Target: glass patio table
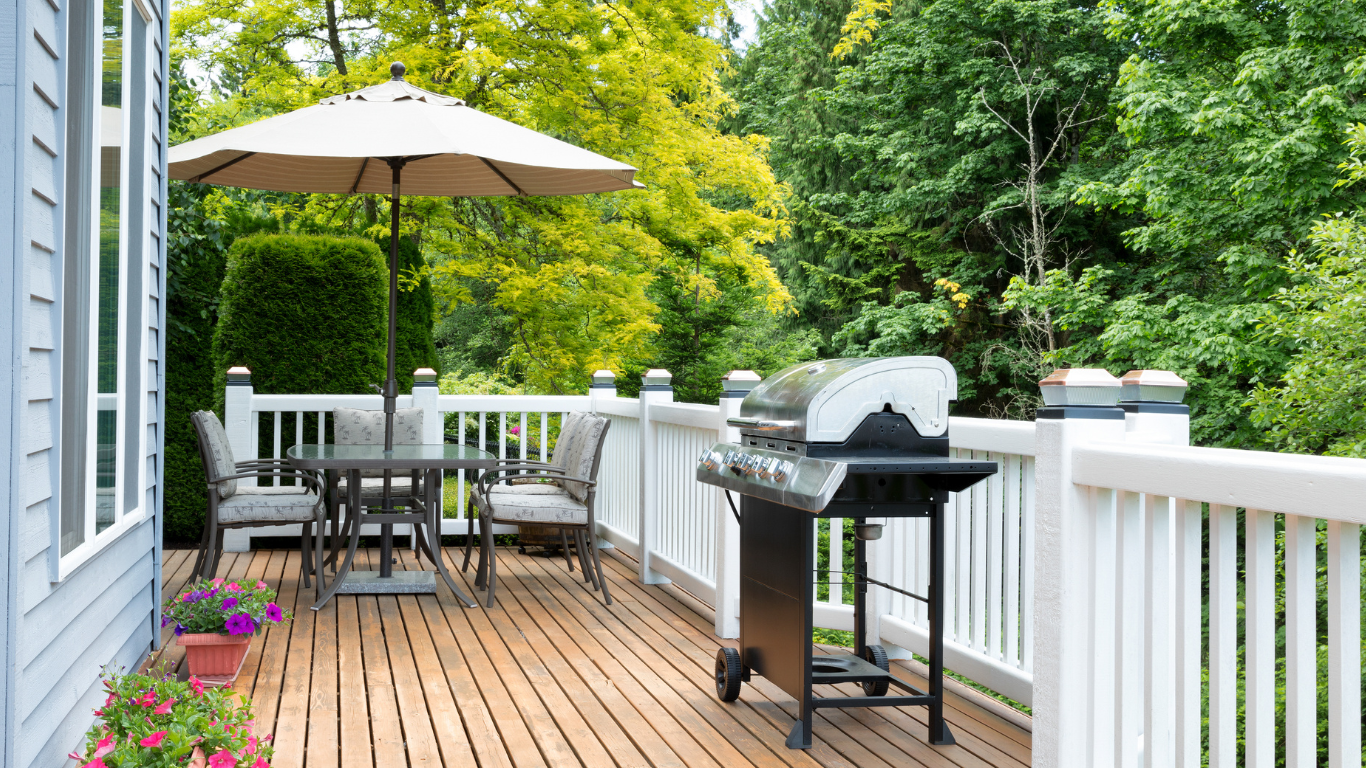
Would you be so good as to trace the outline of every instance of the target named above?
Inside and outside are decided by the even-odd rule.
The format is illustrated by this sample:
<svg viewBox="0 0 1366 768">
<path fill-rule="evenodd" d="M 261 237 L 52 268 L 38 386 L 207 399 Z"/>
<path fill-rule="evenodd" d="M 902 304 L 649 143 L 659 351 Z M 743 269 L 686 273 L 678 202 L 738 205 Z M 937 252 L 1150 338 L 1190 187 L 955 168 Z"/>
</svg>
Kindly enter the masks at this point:
<svg viewBox="0 0 1366 768">
<path fill-rule="evenodd" d="M 469 608 L 476 604 L 458 588 L 440 556 L 440 505 L 441 471 L 449 469 L 493 469 L 498 462 L 494 454 L 467 446 L 442 444 L 398 445 L 387 451 L 381 445 L 299 444 L 288 448 L 287 460 L 298 469 L 347 473 L 347 510 L 350 532 L 346 556 L 329 586 L 325 588 L 312 608 L 317 611 L 336 594 L 407 594 L 435 592 L 435 573 L 428 571 L 392 571 L 392 553 L 393 524 L 411 524 L 421 552 L 431 560 L 456 597 Z M 426 479 L 419 499 L 415 482 L 411 488 L 412 495 L 383 497 L 379 507 L 363 508 L 361 470 L 390 470 L 399 477 L 409 473 L 424 472 Z M 358 547 L 362 524 L 381 524 L 380 571 L 353 571 L 351 567 Z M 320 530 L 315 546 L 321 553 L 322 539 Z M 324 584 L 323 574 L 318 572 L 319 586 Z M 334 537 L 338 530 L 333 520 Z"/>
</svg>

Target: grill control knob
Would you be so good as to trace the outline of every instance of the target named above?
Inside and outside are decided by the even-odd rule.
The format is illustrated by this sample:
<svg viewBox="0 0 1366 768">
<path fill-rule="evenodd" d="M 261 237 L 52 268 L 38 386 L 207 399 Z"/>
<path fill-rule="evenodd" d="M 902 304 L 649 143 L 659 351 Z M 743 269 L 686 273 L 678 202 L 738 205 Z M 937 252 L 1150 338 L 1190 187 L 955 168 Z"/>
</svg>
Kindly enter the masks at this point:
<svg viewBox="0 0 1366 768">
<path fill-rule="evenodd" d="M 699 457 L 699 461 L 706 469 L 711 470 L 716 468 L 719 462 L 719 455 L 709 449 L 704 449 Z"/>
<path fill-rule="evenodd" d="M 793 463 L 788 461 L 780 461 L 773 459 L 778 464 L 771 472 L 772 479 L 777 482 L 782 482 L 790 475 L 794 468 Z"/>
</svg>

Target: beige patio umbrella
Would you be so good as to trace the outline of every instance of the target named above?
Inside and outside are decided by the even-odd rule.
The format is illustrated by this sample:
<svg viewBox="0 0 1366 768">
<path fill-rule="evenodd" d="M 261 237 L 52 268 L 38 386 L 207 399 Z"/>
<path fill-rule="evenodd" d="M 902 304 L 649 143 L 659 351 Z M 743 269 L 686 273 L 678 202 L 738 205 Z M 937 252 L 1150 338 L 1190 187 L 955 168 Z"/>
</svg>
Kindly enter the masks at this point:
<svg viewBox="0 0 1366 768">
<path fill-rule="evenodd" d="M 635 181 L 633 167 L 470 108 L 461 100 L 417 88 L 404 81 L 404 64 L 393 63 L 391 81 L 322 100 L 318 104 L 170 148 L 169 173 L 171 179 L 275 191 L 309 193 L 390 193 L 392 197 L 387 381 L 383 390 L 386 415 L 385 449 L 392 449 L 392 421 L 397 393 L 395 373 L 396 315 L 398 275 L 397 256 L 400 179 L 405 194 L 428 196 L 553 196 L 615 191 L 644 187 Z"/>
</svg>

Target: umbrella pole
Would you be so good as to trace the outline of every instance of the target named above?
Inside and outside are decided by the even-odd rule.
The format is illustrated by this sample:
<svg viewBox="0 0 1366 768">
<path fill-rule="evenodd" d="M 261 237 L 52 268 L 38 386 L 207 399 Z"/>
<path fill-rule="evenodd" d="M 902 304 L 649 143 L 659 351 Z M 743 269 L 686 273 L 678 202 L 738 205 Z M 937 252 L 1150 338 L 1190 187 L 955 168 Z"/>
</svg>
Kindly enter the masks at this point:
<svg viewBox="0 0 1366 768">
<path fill-rule="evenodd" d="M 398 247 L 400 204 L 400 180 L 403 161 L 396 158 L 388 160 L 392 171 L 391 228 L 389 263 L 387 375 L 384 391 L 385 431 L 385 452 L 392 452 L 394 445 L 394 422 L 397 392 L 396 371 L 397 302 L 398 294 Z M 391 523 L 381 525 L 380 577 L 385 578 L 392 577 L 392 543 L 393 527 Z M 393 509 L 392 496 L 392 470 L 385 469 L 383 484 L 383 508 L 387 512 Z"/>
</svg>

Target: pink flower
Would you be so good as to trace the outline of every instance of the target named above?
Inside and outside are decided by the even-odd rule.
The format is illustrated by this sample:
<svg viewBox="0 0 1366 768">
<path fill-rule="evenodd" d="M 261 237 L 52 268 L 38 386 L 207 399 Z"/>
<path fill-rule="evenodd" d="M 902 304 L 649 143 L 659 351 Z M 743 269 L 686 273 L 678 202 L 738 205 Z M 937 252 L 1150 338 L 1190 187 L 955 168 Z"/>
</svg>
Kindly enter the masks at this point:
<svg viewBox="0 0 1366 768">
<path fill-rule="evenodd" d="M 101 758 L 97 757 L 84 765 L 82 768 L 108 768 Z"/>
<path fill-rule="evenodd" d="M 154 710 L 153 714 L 159 715 L 170 714 L 172 706 L 176 700 L 173 697 L 163 702 Z"/>
<path fill-rule="evenodd" d="M 237 761 L 234 756 L 228 749 L 224 748 L 217 753 L 209 757 L 209 764 L 210 768 L 235 768 Z"/>
<path fill-rule="evenodd" d="M 139 744 L 144 747 L 155 748 L 159 747 L 166 736 L 168 732 L 164 730 L 158 731 L 147 737 L 139 741 Z"/>
<path fill-rule="evenodd" d="M 215 587 L 221 586 L 224 583 L 225 579 L 221 578 L 217 578 L 210 581 L 211 584 Z"/>
<path fill-rule="evenodd" d="M 116 693 L 111 692 L 102 706 L 106 707 L 116 700 Z"/>
<path fill-rule="evenodd" d="M 176 598 L 177 602 L 180 602 L 184 600 L 188 597 L 190 593 L 186 592 L 187 593 L 183 593 Z"/>
<path fill-rule="evenodd" d="M 114 751 L 114 737 L 110 733 L 98 742 L 93 757 L 97 760 Z"/>
<path fill-rule="evenodd" d="M 204 693 L 204 687 L 201 681 L 197 677 L 193 676 L 190 679 L 190 684 L 196 695 L 202 696 Z"/>
<path fill-rule="evenodd" d="M 251 768 L 270 768 L 268 763 L 265 760 L 263 756 L 258 756 L 256 760 L 253 764 Z"/>
<path fill-rule="evenodd" d="M 257 581 L 255 587 L 256 589 L 260 590 L 269 589 L 268 584 L 263 581 Z"/>
<path fill-rule="evenodd" d="M 225 587 L 226 590 L 230 592 L 239 592 L 243 591 L 242 587 L 236 582 L 229 582 Z"/>
<path fill-rule="evenodd" d="M 253 736 L 248 736 L 248 745 L 245 751 L 246 754 L 255 754 L 257 751 L 258 740 Z"/>
</svg>

